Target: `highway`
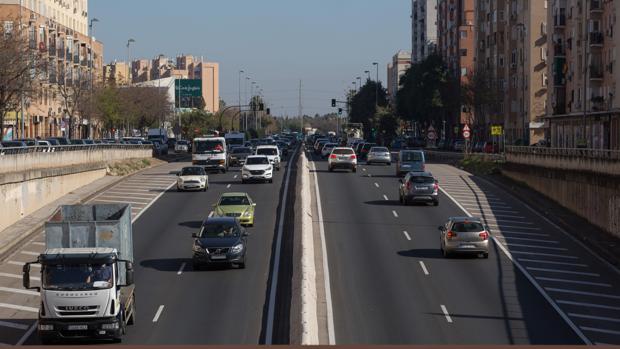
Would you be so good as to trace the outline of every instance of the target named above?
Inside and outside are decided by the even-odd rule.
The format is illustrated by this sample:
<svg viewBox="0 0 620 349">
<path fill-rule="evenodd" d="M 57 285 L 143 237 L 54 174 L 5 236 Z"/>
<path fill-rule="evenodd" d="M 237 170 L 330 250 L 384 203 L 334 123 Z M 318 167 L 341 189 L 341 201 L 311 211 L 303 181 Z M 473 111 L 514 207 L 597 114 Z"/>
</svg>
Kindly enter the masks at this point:
<svg viewBox="0 0 620 349">
<path fill-rule="evenodd" d="M 312 156 L 320 189 L 333 307 L 334 336 L 336 344 L 571 344 L 620 342 L 617 319 L 619 278 L 617 273 L 515 200 L 460 170 L 444 165 L 429 165 L 428 169 L 439 179 L 442 190 L 439 207 L 427 206 L 404 206 L 398 203 L 398 184 L 393 166 L 360 166 L 357 173 L 341 172 L 328 173 L 326 162 Z M 486 218 L 495 239 L 488 260 L 468 257 L 445 259 L 440 255 L 438 227 L 452 216 L 464 216 L 468 213 Z"/>
</svg>

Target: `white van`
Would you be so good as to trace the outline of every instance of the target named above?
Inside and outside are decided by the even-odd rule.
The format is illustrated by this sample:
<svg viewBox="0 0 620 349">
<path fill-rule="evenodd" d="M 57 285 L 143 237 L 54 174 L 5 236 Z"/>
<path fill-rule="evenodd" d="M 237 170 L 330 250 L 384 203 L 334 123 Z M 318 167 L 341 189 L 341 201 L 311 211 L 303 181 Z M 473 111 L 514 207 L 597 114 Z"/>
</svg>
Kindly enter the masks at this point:
<svg viewBox="0 0 620 349">
<path fill-rule="evenodd" d="M 228 165 L 227 146 L 225 138 L 221 137 L 210 137 L 208 138 L 196 138 L 193 140 L 192 153 L 192 161 L 193 165 L 202 166 L 208 171 L 220 171 L 225 174 L 228 169 Z"/>
<path fill-rule="evenodd" d="M 276 145 L 262 145 L 258 146 L 255 152 L 255 155 L 260 155 L 267 156 L 270 162 L 277 171 L 279 171 L 281 167 L 281 161 L 279 149 Z"/>
</svg>

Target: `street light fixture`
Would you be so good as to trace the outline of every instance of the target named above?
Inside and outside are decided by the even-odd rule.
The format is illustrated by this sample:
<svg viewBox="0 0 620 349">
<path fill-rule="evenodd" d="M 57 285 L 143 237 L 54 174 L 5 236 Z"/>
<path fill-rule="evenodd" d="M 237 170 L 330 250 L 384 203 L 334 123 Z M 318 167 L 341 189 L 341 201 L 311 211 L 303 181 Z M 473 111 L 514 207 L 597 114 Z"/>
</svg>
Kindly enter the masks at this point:
<svg viewBox="0 0 620 349">
<path fill-rule="evenodd" d="M 238 88 L 238 103 L 239 111 L 241 111 L 241 77 L 244 72 L 244 70 L 239 70 Z M 241 124 L 241 121 L 240 122 Z"/>
<path fill-rule="evenodd" d="M 367 70 L 363 72 L 368 75 L 368 79 L 370 82 L 371 79 L 370 72 L 371 71 Z"/>
</svg>

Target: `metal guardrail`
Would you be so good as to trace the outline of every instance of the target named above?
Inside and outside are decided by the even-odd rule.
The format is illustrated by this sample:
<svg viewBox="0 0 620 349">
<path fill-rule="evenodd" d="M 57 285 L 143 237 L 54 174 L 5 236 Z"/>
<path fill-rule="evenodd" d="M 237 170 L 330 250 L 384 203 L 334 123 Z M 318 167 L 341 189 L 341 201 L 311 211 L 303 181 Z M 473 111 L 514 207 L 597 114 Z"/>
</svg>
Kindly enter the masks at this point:
<svg viewBox="0 0 620 349">
<path fill-rule="evenodd" d="M 556 148 L 536 147 L 514 146 L 507 146 L 505 151 L 509 154 L 541 155 L 545 156 L 568 157 L 576 158 L 595 159 L 616 161 L 620 161 L 620 151 L 616 150 L 589 149 L 577 148 Z"/>
<path fill-rule="evenodd" d="M 0 156 L 20 154 L 39 153 L 45 153 L 92 150 L 124 150 L 147 149 L 152 149 L 153 145 L 120 144 L 96 144 L 94 145 L 70 145 L 48 146 L 13 147 L 0 148 Z"/>
</svg>

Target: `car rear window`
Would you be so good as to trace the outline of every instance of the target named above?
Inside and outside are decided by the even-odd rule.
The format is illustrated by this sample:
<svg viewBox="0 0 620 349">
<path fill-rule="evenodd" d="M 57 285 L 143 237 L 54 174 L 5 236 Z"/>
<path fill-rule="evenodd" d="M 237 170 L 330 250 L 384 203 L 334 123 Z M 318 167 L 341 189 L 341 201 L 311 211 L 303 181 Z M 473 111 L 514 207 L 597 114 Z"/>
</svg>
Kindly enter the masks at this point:
<svg viewBox="0 0 620 349">
<path fill-rule="evenodd" d="M 423 157 L 421 152 L 404 152 L 401 157 L 401 161 L 405 162 L 422 161 L 423 161 Z"/>
<path fill-rule="evenodd" d="M 452 231 L 457 232 L 465 233 L 468 232 L 479 232 L 484 231 L 484 228 L 481 223 L 477 222 L 457 222 L 453 224 Z"/>
<path fill-rule="evenodd" d="M 423 176 L 413 176 L 412 178 L 411 176 L 410 182 L 417 184 L 431 184 L 435 183 L 435 179 L 433 177 Z"/>
<path fill-rule="evenodd" d="M 341 155 L 350 155 L 354 154 L 354 151 L 351 149 L 334 149 L 332 153 L 332 154 Z"/>
<path fill-rule="evenodd" d="M 256 152 L 257 155 L 262 155 L 273 156 L 277 155 L 277 149 L 271 148 L 261 148 L 263 149 L 258 149 Z"/>
<path fill-rule="evenodd" d="M 375 147 L 371 149 L 371 152 L 389 152 L 389 150 L 387 148 L 383 147 Z"/>
</svg>

